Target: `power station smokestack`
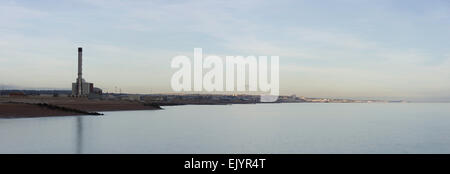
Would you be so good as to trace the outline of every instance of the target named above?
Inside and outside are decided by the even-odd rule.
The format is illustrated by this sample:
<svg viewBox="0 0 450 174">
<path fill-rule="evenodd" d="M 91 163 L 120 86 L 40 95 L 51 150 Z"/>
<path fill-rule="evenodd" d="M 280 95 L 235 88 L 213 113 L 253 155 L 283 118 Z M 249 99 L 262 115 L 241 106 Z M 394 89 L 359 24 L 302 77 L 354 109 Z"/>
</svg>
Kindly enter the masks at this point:
<svg viewBox="0 0 450 174">
<path fill-rule="evenodd" d="M 80 96 L 82 95 L 82 47 L 79 47 L 78 50 L 78 75 L 77 84 L 78 88 L 77 92 L 78 91 L 77 95 Z"/>
</svg>

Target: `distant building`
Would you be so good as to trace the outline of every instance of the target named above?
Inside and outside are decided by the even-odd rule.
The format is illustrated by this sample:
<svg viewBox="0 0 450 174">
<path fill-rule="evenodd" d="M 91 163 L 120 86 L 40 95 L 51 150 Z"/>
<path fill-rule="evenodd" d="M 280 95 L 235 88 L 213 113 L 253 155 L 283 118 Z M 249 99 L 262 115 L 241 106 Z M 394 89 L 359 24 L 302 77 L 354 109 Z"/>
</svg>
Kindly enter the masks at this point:
<svg viewBox="0 0 450 174">
<path fill-rule="evenodd" d="M 81 86 L 81 90 L 78 90 L 79 86 L 79 83 L 77 82 L 72 83 L 72 95 L 77 96 L 86 96 L 94 92 L 94 85 L 93 83 L 85 82 L 84 78 L 83 80 L 82 78 Z"/>
<path fill-rule="evenodd" d="M 99 94 L 99 95 L 103 94 L 103 93 L 102 89 L 94 87 L 92 92 L 91 93 L 93 92 L 95 94 Z M 93 84 L 92 85 L 93 87 Z"/>
<path fill-rule="evenodd" d="M 98 88 L 94 88 L 94 84 L 92 83 L 86 82 L 82 77 L 82 47 L 78 48 L 78 77 L 76 80 L 76 82 L 72 83 L 72 96 L 79 97 L 87 96 L 91 94 L 102 94 L 102 90 Z"/>
</svg>

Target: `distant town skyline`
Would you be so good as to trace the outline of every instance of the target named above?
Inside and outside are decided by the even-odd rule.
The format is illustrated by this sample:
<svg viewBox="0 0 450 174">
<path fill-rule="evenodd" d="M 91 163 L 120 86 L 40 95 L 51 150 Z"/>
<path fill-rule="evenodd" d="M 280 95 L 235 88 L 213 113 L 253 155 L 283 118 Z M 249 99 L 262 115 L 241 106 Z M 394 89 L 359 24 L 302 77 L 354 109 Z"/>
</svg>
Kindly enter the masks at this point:
<svg viewBox="0 0 450 174">
<path fill-rule="evenodd" d="M 420 1 L 416 0 L 357 0 L 315 1 L 289 0 L 271 1 L 267 0 L 165 1 L 79 0 L 56 1 L 46 0 L 30 1 L 20 0 L 6 0 L 0 2 L 0 88 L 43 89 L 70 89 L 73 81 L 77 76 L 77 47 L 84 47 L 84 78 L 107 92 L 114 92 L 117 88 L 128 93 L 171 93 L 170 80 L 175 70 L 170 68 L 171 59 L 178 55 L 192 56 L 194 48 L 203 48 L 204 54 L 229 55 L 280 56 L 280 94 L 314 97 L 394 99 L 425 101 L 450 101 L 450 2 L 443 0 Z"/>
</svg>

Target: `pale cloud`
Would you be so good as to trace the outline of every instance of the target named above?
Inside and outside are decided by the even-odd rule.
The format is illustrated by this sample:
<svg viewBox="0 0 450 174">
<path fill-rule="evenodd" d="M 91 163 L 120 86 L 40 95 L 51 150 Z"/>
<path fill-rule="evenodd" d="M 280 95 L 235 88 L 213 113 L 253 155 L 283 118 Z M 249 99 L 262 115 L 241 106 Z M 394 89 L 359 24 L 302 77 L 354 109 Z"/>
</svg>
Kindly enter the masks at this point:
<svg viewBox="0 0 450 174">
<path fill-rule="evenodd" d="M 319 29 L 305 28 L 290 28 L 286 30 L 291 35 L 300 41 L 331 45 L 336 46 L 340 48 L 355 49 L 372 49 L 377 48 L 377 44 L 375 42 L 369 41 L 364 40 L 359 37 L 352 34 L 340 33 L 325 31 Z"/>
<path fill-rule="evenodd" d="M 304 90 L 299 94 L 313 94 L 326 97 L 335 96 L 339 96 L 362 97 L 369 93 L 374 97 L 382 98 L 387 96 L 396 97 L 408 96 L 411 97 L 426 97 L 432 94 L 436 97 L 445 97 L 445 95 L 439 95 L 439 93 L 450 91 L 450 68 L 450 59 L 447 58 L 443 63 L 433 66 L 426 66 L 422 65 L 426 58 L 426 56 L 405 52 L 407 53 L 391 53 L 386 55 L 387 60 L 372 63 L 370 67 L 364 66 L 350 66 L 346 67 L 324 66 L 285 65 L 280 68 L 284 73 L 289 75 L 296 74 L 297 81 L 288 79 L 284 79 L 284 88 L 300 88 Z"/>
<path fill-rule="evenodd" d="M 446 5 L 422 7 L 421 3 L 411 2 L 421 13 L 398 6 L 393 6 L 394 2 L 344 1 L 343 5 L 336 2 L 329 2 L 340 6 L 331 8 L 319 5 L 312 1 L 229 1 L 163 1 L 84 0 L 80 1 L 61 1 L 66 6 L 53 10 L 43 9 L 29 4 L 25 1 L 0 2 L 0 63 L 9 65 L 0 67 L 0 79 L 2 83 L 15 84 L 22 86 L 54 86 L 60 88 L 69 88 L 76 75 L 76 47 L 81 46 L 85 47 L 86 65 L 86 78 L 102 87 L 110 90 L 119 85 L 124 91 L 148 93 L 149 91 L 170 92 L 169 82 L 172 71 L 169 66 L 171 58 L 177 55 L 191 55 L 194 47 L 203 47 L 205 54 L 231 55 L 280 56 L 281 71 L 283 75 L 281 87 L 285 94 L 295 93 L 312 96 L 412 96 L 445 94 L 450 88 L 450 67 L 448 51 L 443 45 L 448 45 L 450 33 L 443 29 L 449 27 L 448 18 L 450 14 Z M 78 5 L 66 10 L 71 3 Z M 351 9 L 346 5 L 355 5 L 356 9 Z"/>
<path fill-rule="evenodd" d="M 22 20 L 29 19 L 34 19 L 46 17 L 48 16 L 48 13 L 42 11 L 24 7 L 19 5 L 15 3 L 6 1 L 7 2 L 0 2 L 0 21 L 2 21 L 0 24 L 0 31 L 3 29 L 12 29 L 21 27 L 25 27 L 30 26 L 26 23 Z"/>
</svg>

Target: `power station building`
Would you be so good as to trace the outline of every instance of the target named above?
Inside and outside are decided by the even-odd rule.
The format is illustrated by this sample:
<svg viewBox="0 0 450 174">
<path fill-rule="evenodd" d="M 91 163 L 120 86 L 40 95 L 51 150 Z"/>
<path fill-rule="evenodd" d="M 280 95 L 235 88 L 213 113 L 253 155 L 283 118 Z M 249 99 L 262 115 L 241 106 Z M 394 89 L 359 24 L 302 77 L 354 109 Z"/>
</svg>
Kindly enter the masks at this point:
<svg viewBox="0 0 450 174">
<path fill-rule="evenodd" d="M 77 97 L 85 97 L 94 94 L 102 94 L 102 90 L 98 88 L 94 88 L 94 84 L 92 83 L 86 82 L 82 77 L 82 49 L 80 46 L 78 49 L 78 77 L 76 80 L 76 82 L 72 83 L 72 96 Z"/>
<path fill-rule="evenodd" d="M 85 82 L 84 78 L 83 80 L 82 78 L 81 87 L 79 86 L 79 82 L 72 83 L 72 95 L 75 96 L 79 97 L 83 96 L 87 96 L 92 93 L 94 92 L 94 84 L 92 83 Z M 80 91 L 77 89 L 81 89 Z"/>
</svg>

